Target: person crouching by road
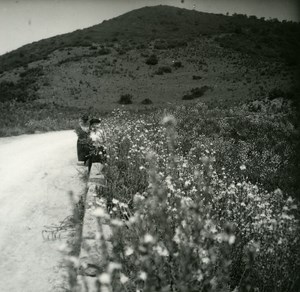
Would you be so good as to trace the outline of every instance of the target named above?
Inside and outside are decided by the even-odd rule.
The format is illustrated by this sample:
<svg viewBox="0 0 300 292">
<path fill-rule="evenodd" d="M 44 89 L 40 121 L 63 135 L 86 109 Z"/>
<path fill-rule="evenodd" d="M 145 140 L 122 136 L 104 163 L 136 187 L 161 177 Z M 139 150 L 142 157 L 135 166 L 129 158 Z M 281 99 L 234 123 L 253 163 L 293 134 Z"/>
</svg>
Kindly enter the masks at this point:
<svg viewBox="0 0 300 292">
<path fill-rule="evenodd" d="M 87 159 L 86 157 L 89 153 L 88 141 L 89 137 L 89 116 L 85 113 L 79 120 L 78 126 L 76 127 L 75 131 L 78 137 L 77 142 L 77 155 L 78 161 L 83 161 L 85 166 Z"/>
<path fill-rule="evenodd" d="M 95 162 L 99 162 L 103 165 L 106 161 L 106 152 L 105 148 L 106 140 L 106 134 L 104 130 L 101 126 L 101 120 L 99 119 L 95 119 L 95 118 L 90 120 L 89 132 L 90 146 L 90 151 L 88 159 L 88 173 L 90 173 L 92 165 Z"/>
</svg>

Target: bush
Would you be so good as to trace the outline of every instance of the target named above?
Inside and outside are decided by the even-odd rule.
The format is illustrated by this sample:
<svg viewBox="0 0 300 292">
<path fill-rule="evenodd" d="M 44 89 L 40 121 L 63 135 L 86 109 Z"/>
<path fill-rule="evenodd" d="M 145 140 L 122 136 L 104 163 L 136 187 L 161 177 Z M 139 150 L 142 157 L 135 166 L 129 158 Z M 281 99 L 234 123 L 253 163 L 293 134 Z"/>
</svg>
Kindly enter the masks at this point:
<svg viewBox="0 0 300 292">
<path fill-rule="evenodd" d="M 156 42 L 155 40 L 154 47 L 155 49 L 159 50 L 163 50 L 168 49 L 168 45 L 166 41 L 158 40 Z"/>
<path fill-rule="evenodd" d="M 32 78 L 39 77 L 44 75 L 43 69 L 41 67 L 37 67 L 35 68 L 27 69 L 27 70 L 19 74 L 20 77 L 24 78 L 24 77 L 28 78 Z"/>
<path fill-rule="evenodd" d="M 154 54 L 150 55 L 150 57 L 146 60 L 146 64 L 149 65 L 156 65 L 158 62 L 158 57 Z"/>
<path fill-rule="evenodd" d="M 34 92 L 38 89 L 35 85 L 36 78 L 32 77 L 26 76 L 20 80 L 16 83 L 13 82 L 3 81 L 0 84 L 0 102 L 12 101 L 15 100 L 21 102 L 31 101 L 38 98 L 37 94 Z"/>
<path fill-rule="evenodd" d="M 200 89 L 199 87 L 191 89 L 191 92 L 190 93 L 183 96 L 182 100 L 191 100 L 197 98 L 202 97 L 207 90 L 211 89 L 211 87 L 207 86 L 202 86 Z"/>
<path fill-rule="evenodd" d="M 97 50 L 97 46 L 96 45 L 92 45 L 88 48 L 91 50 Z"/>
<path fill-rule="evenodd" d="M 132 95 L 130 94 L 124 94 L 123 96 L 122 94 L 118 102 L 120 104 L 124 104 L 124 105 L 128 104 L 132 104 Z"/>
<path fill-rule="evenodd" d="M 281 89 L 279 88 L 275 88 L 270 91 L 268 96 L 270 100 L 272 100 L 278 98 L 284 98 L 285 96 L 285 92 Z"/>
<path fill-rule="evenodd" d="M 148 105 L 153 104 L 152 100 L 148 98 L 144 99 L 141 103 L 145 105 Z"/>
<path fill-rule="evenodd" d="M 202 79 L 202 76 L 194 75 L 192 77 L 193 80 L 198 80 Z"/>
<path fill-rule="evenodd" d="M 187 46 L 187 42 L 183 40 L 169 40 L 167 44 L 168 44 L 168 48 L 171 49 L 176 48 L 183 47 Z"/>
<path fill-rule="evenodd" d="M 173 63 L 173 67 L 176 69 L 183 67 L 183 66 L 181 61 L 177 61 Z"/>
<path fill-rule="evenodd" d="M 158 75 L 163 75 L 165 73 L 171 73 L 172 71 L 172 69 L 168 66 L 163 66 L 159 67 L 157 71 L 154 73 Z"/>
<path fill-rule="evenodd" d="M 110 49 L 106 48 L 102 48 L 98 50 L 97 53 L 99 55 L 107 55 L 111 53 Z"/>
</svg>

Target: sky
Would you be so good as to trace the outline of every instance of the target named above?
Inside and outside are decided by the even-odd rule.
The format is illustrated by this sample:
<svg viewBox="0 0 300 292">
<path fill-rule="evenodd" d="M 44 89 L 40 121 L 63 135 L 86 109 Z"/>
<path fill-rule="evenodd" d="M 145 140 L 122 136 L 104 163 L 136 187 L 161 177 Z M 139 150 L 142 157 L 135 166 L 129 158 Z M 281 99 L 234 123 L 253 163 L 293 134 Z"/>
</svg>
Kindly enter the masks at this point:
<svg viewBox="0 0 300 292">
<path fill-rule="evenodd" d="M 297 21 L 299 21 L 299 12 L 297 4 L 297 0 L 0 0 L 0 55 L 32 42 L 95 25 L 129 11 L 142 7 L 162 4 L 175 6 L 190 9 L 194 8 L 199 11 L 215 13 L 240 13 L 250 15 L 255 15 L 259 17 L 283 19 Z"/>
</svg>

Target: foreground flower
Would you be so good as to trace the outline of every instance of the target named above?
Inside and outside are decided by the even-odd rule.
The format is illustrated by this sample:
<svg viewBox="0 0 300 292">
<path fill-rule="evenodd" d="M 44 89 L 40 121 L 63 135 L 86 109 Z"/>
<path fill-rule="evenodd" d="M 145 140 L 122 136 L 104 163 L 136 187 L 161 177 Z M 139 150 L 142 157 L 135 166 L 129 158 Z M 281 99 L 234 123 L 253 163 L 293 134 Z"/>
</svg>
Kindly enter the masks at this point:
<svg viewBox="0 0 300 292">
<path fill-rule="evenodd" d="M 176 120 L 174 116 L 172 115 L 168 115 L 164 116 L 164 117 L 162 121 L 162 124 L 166 126 L 176 126 Z"/>
<path fill-rule="evenodd" d="M 93 215 L 97 217 L 104 218 L 108 218 L 109 216 L 106 212 L 106 210 L 104 208 L 100 207 L 96 208 L 93 212 Z"/>
<path fill-rule="evenodd" d="M 240 166 L 240 170 L 244 171 L 245 169 L 246 171 L 246 166 L 244 164 Z"/>
<path fill-rule="evenodd" d="M 126 284 L 124 283 L 128 282 L 129 278 L 122 273 L 120 275 L 120 281 L 122 284 Z"/>
<path fill-rule="evenodd" d="M 144 242 L 147 243 L 152 243 L 154 240 L 153 236 L 149 234 L 146 234 L 144 237 Z"/>
<path fill-rule="evenodd" d="M 111 283 L 111 278 L 110 274 L 106 273 L 102 273 L 98 278 L 98 279 L 100 282 L 100 283 L 108 285 Z"/>
</svg>

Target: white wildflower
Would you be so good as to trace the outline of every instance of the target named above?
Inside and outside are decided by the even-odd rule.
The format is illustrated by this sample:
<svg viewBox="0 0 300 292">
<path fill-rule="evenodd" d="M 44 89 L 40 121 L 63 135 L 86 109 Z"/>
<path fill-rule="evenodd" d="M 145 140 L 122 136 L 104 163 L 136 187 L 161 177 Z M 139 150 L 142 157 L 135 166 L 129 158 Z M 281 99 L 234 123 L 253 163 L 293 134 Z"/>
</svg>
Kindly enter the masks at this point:
<svg viewBox="0 0 300 292">
<path fill-rule="evenodd" d="M 111 219 L 111 224 L 115 226 L 121 227 L 124 226 L 124 222 L 121 220 L 117 219 L 113 219 L 112 221 Z"/>
<path fill-rule="evenodd" d="M 144 196 L 139 193 L 137 193 L 135 194 L 133 199 L 134 203 L 137 203 L 144 200 L 146 198 Z"/>
<path fill-rule="evenodd" d="M 164 116 L 164 117 L 162 121 L 162 124 L 166 126 L 176 126 L 176 120 L 174 116 L 172 115 L 168 115 Z"/>
<path fill-rule="evenodd" d="M 231 245 L 234 244 L 236 237 L 234 235 L 230 235 L 228 239 L 228 243 Z"/>
<path fill-rule="evenodd" d="M 147 243 L 152 243 L 154 240 L 153 236 L 150 234 L 146 234 L 144 237 L 144 242 Z"/>
<path fill-rule="evenodd" d="M 96 208 L 93 212 L 93 215 L 97 217 L 103 218 L 107 218 L 109 216 L 106 212 L 104 208 L 100 207 Z"/>
<path fill-rule="evenodd" d="M 249 199 L 253 199 L 254 197 L 255 196 L 251 193 L 248 193 L 247 196 Z"/>
<path fill-rule="evenodd" d="M 122 284 L 126 284 L 124 283 L 128 282 L 129 278 L 122 273 L 120 275 L 120 281 Z"/>
<path fill-rule="evenodd" d="M 188 162 L 186 160 L 182 165 L 183 168 L 187 168 L 188 166 Z"/>
<path fill-rule="evenodd" d="M 167 176 L 165 180 L 165 181 L 167 185 L 168 189 L 174 192 L 175 190 L 175 189 L 171 181 L 172 177 L 171 176 Z"/>
<path fill-rule="evenodd" d="M 142 271 L 141 270 L 139 277 L 141 279 L 144 281 L 147 279 L 147 276 L 146 272 Z"/>
<path fill-rule="evenodd" d="M 184 186 L 184 187 L 188 188 L 187 187 L 191 185 L 191 181 L 190 180 L 186 180 L 188 181 L 185 181 Z"/>
<path fill-rule="evenodd" d="M 112 262 L 110 262 L 108 266 L 108 272 L 111 273 L 115 270 L 120 270 L 122 266 L 121 265 L 120 263 Z"/>
<path fill-rule="evenodd" d="M 161 256 L 165 257 L 169 256 L 169 253 L 165 246 L 161 243 L 160 244 L 154 247 L 153 250 L 154 250 Z"/>
<path fill-rule="evenodd" d="M 126 247 L 125 250 L 125 256 L 129 256 L 133 254 L 134 252 L 133 248 L 129 247 Z"/>
<path fill-rule="evenodd" d="M 107 284 L 107 285 L 111 283 L 111 278 L 110 274 L 106 273 L 103 273 L 99 275 L 98 280 L 99 280 L 101 284 Z"/>
<path fill-rule="evenodd" d="M 246 171 L 246 166 L 244 164 L 240 166 L 240 170 L 244 171 L 245 169 Z"/>
<path fill-rule="evenodd" d="M 118 204 L 119 202 L 120 201 L 114 198 L 112 200 L 113 205 L 114 204 Z"/>
<path fill-rule="evenodd" d="M 204 278 L 203 274 L 201 270 L 198 270 L 197 273 L 197 281 L 200 282 L 201 282 Z"/>
<path fill-rule="evenodd" d="M 181 232 L 179 228 L 177 227 L 175 231 L 175 234 L 173 238 L 173 241 L 177 243 L 178 244 L 179 244 L 181 240 L 180 241 Z"/>
</svg>

